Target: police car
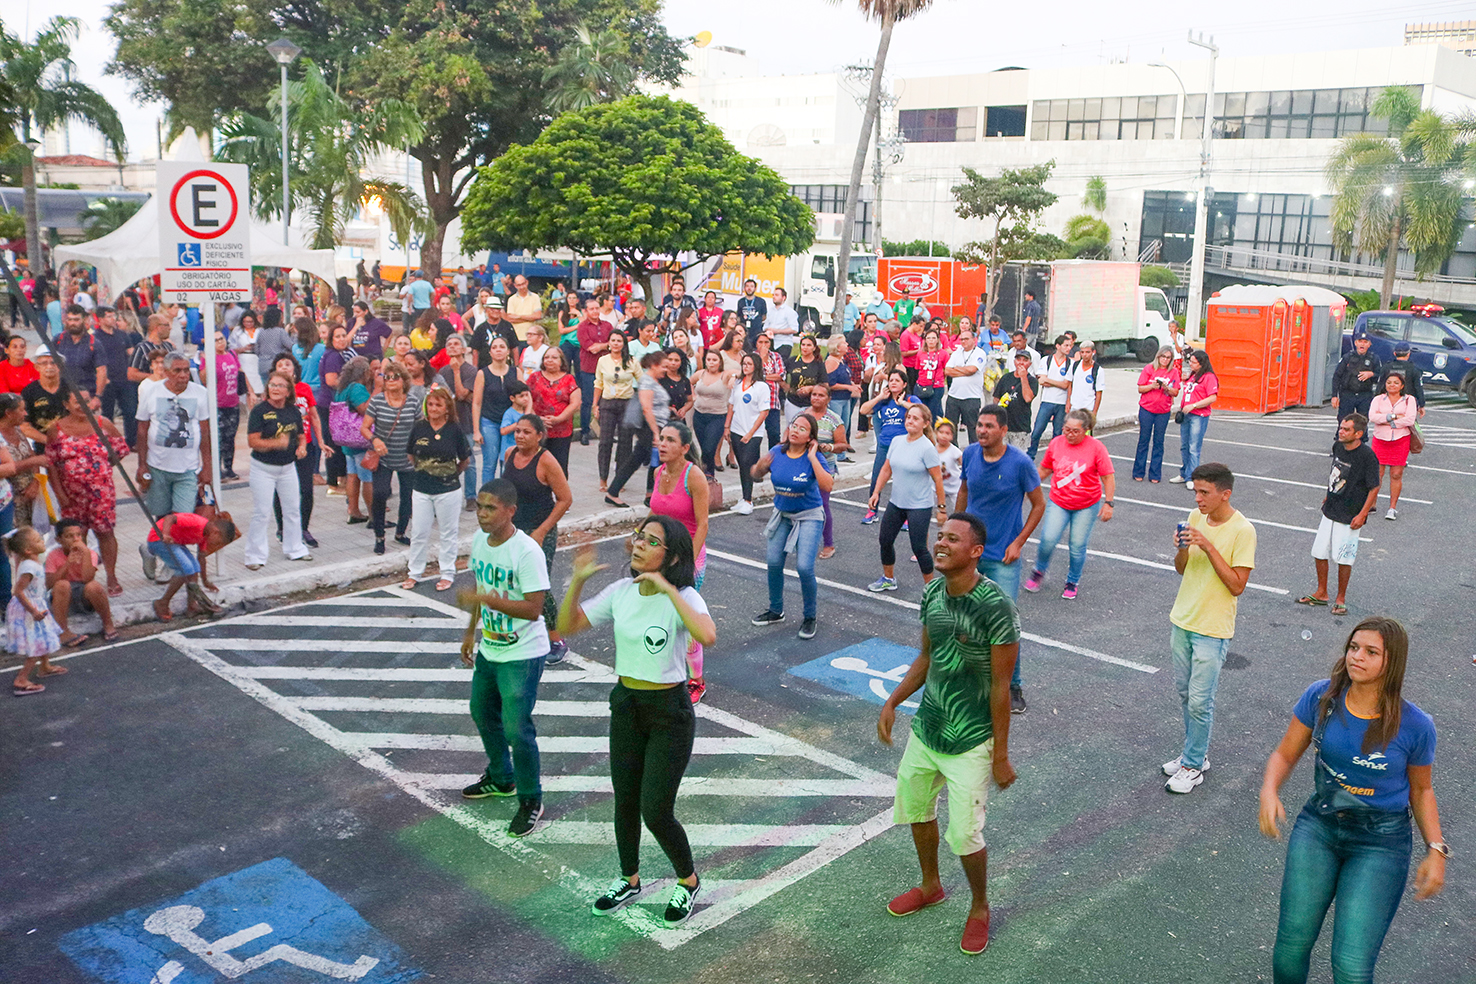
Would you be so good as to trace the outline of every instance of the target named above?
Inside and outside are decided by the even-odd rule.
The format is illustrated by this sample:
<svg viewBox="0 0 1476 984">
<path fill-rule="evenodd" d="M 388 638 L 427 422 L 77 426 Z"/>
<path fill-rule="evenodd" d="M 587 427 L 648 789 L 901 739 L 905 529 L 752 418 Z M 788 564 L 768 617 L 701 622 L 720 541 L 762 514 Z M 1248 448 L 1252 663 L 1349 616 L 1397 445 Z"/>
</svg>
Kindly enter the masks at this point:
<svg viewBox="0 0 1476 984">
<path fill-rule="evenodd" d="M 1408 342 L 1411 348 L 1411 361 L 1420 368 L 1424 385 L 1455 389 L 1476 407 L 1476 372 L 1471 371 L 1476 365 L 1476 330 L 1444 316 L 1440 305 L 1419 305 L 1408 311 L 1374 311 L 1361 313 L 1352 329 L 1344 333 L 1342 347 L 1344 355 L 1352 350 L 1352 341 L 1356 332 L 1366 332 L 1371 341 L 1371 351 L 1386 365 L 1394 360 L 1394 347 L 1397 342 Z"/>
</svg>

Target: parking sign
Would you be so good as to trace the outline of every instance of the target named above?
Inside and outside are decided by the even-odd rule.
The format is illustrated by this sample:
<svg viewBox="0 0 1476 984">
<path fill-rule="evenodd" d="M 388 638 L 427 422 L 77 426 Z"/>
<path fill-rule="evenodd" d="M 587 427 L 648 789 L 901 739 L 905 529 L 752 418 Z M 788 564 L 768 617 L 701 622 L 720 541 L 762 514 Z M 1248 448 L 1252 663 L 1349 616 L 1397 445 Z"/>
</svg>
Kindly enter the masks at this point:
<svg viewBox="0 0 1476 984">
<path fill-rule="evenodd" d="M 156 200 L 159 208 L 160 254 L 164 261 L 160 285 L 167 301 L 192 304 L 251 300 L 251 272 L 248 173 L 245 165 L 189 162 L 159 162 L 156 173 Z"/>
</svg>

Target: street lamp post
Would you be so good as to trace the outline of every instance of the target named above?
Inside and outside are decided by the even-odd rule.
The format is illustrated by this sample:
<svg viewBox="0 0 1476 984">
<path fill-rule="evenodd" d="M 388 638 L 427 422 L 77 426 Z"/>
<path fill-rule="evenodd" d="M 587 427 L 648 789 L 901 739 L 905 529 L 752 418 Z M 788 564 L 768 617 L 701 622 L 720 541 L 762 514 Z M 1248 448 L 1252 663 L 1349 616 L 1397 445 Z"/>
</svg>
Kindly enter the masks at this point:
<svg viewBox="0 0 1476 984">
<path fill-rule="evenodd" d="M 267 45 L 267 49 L 278 63 L 280 67 L 281 124 L 282 213 L 283 244 L 288 246 L 290 210 L 289 181 L 288 89 L 287 67 L 300 55 L 302 49 L 287 38 L 283 37 Z"/>
</svg>

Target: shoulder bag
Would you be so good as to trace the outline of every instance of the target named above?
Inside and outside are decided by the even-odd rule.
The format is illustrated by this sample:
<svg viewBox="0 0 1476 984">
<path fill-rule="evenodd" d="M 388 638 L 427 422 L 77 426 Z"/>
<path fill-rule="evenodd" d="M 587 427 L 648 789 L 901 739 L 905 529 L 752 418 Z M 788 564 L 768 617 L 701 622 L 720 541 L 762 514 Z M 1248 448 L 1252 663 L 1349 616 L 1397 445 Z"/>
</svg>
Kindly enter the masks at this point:
<svg viewBox="0 0 1476 984">
<path fill-rule="evenodd" d="M 360 450 L 369 447 L 369 441 L 362 436 L 363 414 L 355 413 L 347 401 L 336 400 L 330 404 L 329 417 L 329 432 L 333 442 L 346 449 Z"/>
<path fill-rule="evenodd" d="M 371 447 L 360 458 L 359 466 L 370 471 L 376 470 L 383 456 Z M 389 432 L 392 436 L 405 408 L 410 402 L 407 396 L 405 403 L 397 411 Z"/>
</svg>

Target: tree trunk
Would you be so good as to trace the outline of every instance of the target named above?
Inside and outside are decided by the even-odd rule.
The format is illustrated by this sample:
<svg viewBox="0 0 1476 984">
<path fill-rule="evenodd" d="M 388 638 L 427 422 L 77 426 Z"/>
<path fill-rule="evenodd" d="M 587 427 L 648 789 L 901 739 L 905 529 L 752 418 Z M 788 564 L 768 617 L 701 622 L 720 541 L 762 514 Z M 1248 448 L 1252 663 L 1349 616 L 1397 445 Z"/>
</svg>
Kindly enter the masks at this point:
<svg viewBox="0 0 1476 984">
<path fill-rule="evenodd" d="M 859 205 L 859 194 L 868 149 L 879 112 L 883 71 L 895 21 L 891 8 L 888 4 L 883 11 L 881 36 L 874 64 L 866 107 L 857 143 L 848 190 L 845 216 L 840 234 L 837 262 L 837 282 L 832 320 L 832 330 L 844 324 L 845 293 L 850 281 L 848 277 L 852 232 Z"/>
<path fill-rule="evenodd" d="M 1402 234 L 1402 196 L 1397 202 L 1389 241 L 1386 248 L 1386 258 L 1380 296 L 1380 305 L 1382 309 L 1388 309 L 1390 305 L 1398 262 L 1399 245 Z"/>
<path fill-rule="evenodd" d="M 995 233 L 992 240 L 990 259 L 986 274 L 986 281 L 988 285 L 988 294 L 986 298 L 985 325 L 994 314 L 998 288 L 1002 274 L 998 264 L 999 245 L 1001 222 L 997 221 Z M 985 326 L 980 325 L 975 328 L 980 329 Z"/>
<path fill-rule="evenodd" d="M 37 194 L 34 160 L 28 148 L 26 154 L 27 163 L 22 167 L 24 220 L 28 267 L 34 277 L 39 277 L 46 268 L 42 259 Z M 45 311 L 45 298 L 36 297 L 36 310 Z"/>
<path fill-rule="evenodd" d="M 444 240 L 450 224 L 459 215 L 459 208 L 454 200 L 452 164 L 449 156 L 440 156 L 421 160 L 423 185 L 427 207 L 432 223 L 432 232 L 423 240 L 420 252 L 419 268 L 432 280 L 441 275 Z"/>
</svg>

